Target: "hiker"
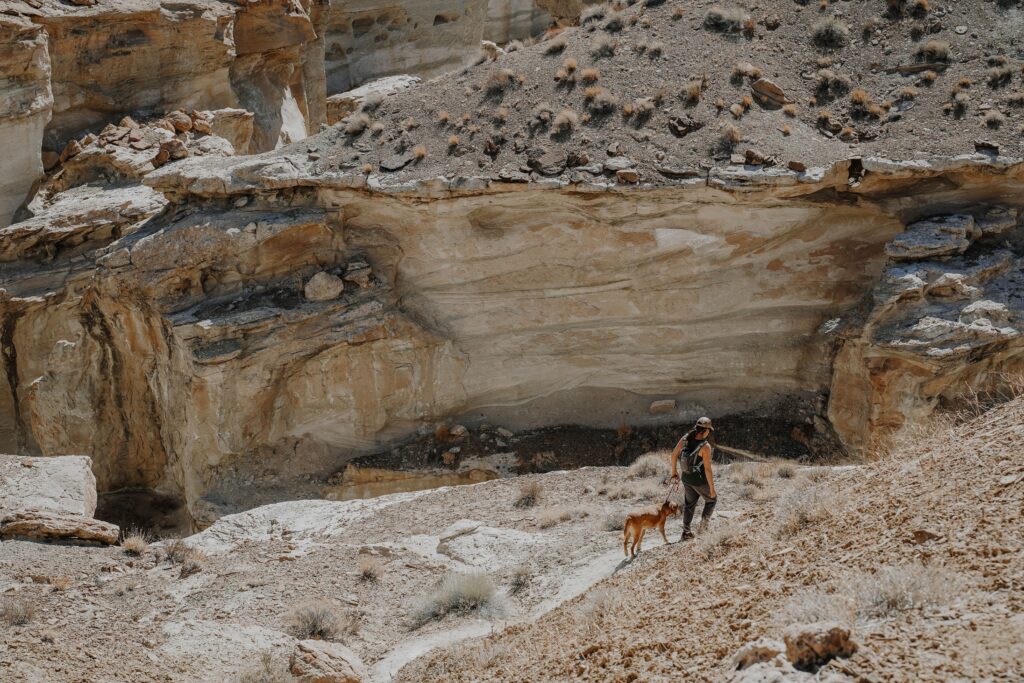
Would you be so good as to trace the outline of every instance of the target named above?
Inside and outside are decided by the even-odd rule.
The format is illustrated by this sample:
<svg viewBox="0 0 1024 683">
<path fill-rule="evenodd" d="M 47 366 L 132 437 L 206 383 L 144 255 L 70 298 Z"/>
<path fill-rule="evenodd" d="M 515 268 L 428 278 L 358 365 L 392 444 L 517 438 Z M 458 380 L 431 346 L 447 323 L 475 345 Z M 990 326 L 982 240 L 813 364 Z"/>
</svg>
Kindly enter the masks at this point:
<svg viewBox="0 0 1024 683">
<path fill-rule="evenodd" d="M 704 501 L 700 530 L 705 530 L 713 513 L 717 500 L 712 468 L 712 445 L 708 442 L 714 429 L 709 417 L 701 417 L 690 431 L 679 440 L 672 454 L 671 465 L 671 481 L 674 483 L 682 481 L 684 492 L 684 526 L 680 541 L 693 539 L 694 535 L 690 528 L 698 500 L 703 497 Z M 681 462 L 683 472 L 678 471 Z"/>
</svg>

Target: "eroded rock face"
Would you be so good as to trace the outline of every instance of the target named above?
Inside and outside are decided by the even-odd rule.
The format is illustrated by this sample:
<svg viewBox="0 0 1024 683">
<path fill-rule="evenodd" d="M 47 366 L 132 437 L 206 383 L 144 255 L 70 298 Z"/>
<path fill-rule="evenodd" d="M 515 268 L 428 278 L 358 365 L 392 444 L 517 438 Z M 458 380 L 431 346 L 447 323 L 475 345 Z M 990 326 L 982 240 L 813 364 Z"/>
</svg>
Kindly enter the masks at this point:
<svg viewBox="0 0 1024 683">
<path fill-rule="evenodd" d="M 369 679 L 364 666 L 357 655 L 341 644 L 315 640 L 304 640 L 297 643 L 291 661 L 290 672 L 303 683 L 362 683 Z"/>
<path fill-rule="evenodd" d="M 371 80 L 397 74 L 431 77 L 465 64 L 478 54 L 488 8 L 488 0 L 351 0 L 331 5 L 328 15 L 325 42 L 327 91 L 332 94 L 344 92 Z"/>
<path fill-rule="evenodd" d="M 0 229 L 9 224 L 14 214 L 43 172 L 41 153 L 44 130 L 50 118 L 52 99 L 50 83 L 50 60 L 47 48 L 47 35 L 41 28 L 22 18 L 0 15 L 0 149 L 4 150 L 3 170 L 0 174 Z"/>
<path fill-rule="evenodd" d="M 1015 210 L 999 207 L 969 215 L 940 215 L 915 223 L 885 247 L 891 260 L 871 296 L 870 307 L 863 317 L 851 320 L 835 362 L 829 416 L 845 444 L 859 451 L 907 422 L 926 416 L 939 403 L 955 404 L 966 393 L 996 391 L 1010 378 L 1024 371 L 1024 260 L 1021 255 L 1021 225 Z"/>
<path fill-rule="evenodd" d="M 119 536 L 119 528 L 115 525 L 85 516 L 39 509 L 25 509 L 0 515 L 0 539 L 24 538 L 38 540 L 67 540 L 99 543 L 109 545 L 115 544 Z"/>
<path fill-rule="evenodd" d="M 195 109 L 241 108 L 255 113 L 255 127 L 251 134 L 252 151 L 268 150 L 306 136 L 326 120 L 322 29 L 326 7 L 317 0 L 263 0 L 238 5 L 207 0 L 184 4 L 154 0 L 130 0 L 72 5 L 54 0 L 42 0 L 28 4 L 15 3 L 0 22 L 0 81 L 3 89 L 0 107 L 0 141 L 13 157 L 5 160 L 0 189 L 0 227 L 6 226 L 42 171 L 41 153 L 60 153 L 71 138 L 119 120 L 126 114 L 150 118 L 178 108 Z"/>
<path fill-rule="evenodd" d="M 652 401 L 675 401 L 674 419 L 733 413 L 804 415 L 809 442 L 830 437 L 827 413 L 848 444 L 880 422 L 855 402 L 876 396 L 838 377 L 870 378 L 853 354 L 889 353 L 905 360 L 947 335 L 954 357 L 965 338 L 982 339 L 981 354 L 996 367 L 1003 359 L 995 345 L 1009 340 L 1017 296 L 996 297 L 987 284 L 1019 272 L 1015 246 L 993 251 L 980 241 L 963 254 L 963 268 L 903 277 L 891 269 L 924 268 L 923 264 L 887 261 L 886 246 L 915 221 L 986 204 L 976 187 L 995 197 L 1011 196 L 1021 183 L 1019 166 L 992 176 L 973 160 L 943 172 L 945 213 L 922 215 L 902 205 L 913 179 L 901 171 L 895 200 L 884 172 L 866 179 L 858 202 L 821 200 L 835 187 L 848 188 L 846 166 L 803 172 L 724 169 L 706 180 L 681 179 L 675 187 L 617 190 L 603 184 L 508 183 L 470 177 L 387 187 L 385 178 L 324 169 L 313 155 L 294 149 L 249 159 L 184 159 L 145 175 L 146 186 L 164 195 L 171 206 L 93 251 L 62 253 L 36 267 L 21 262 L 4 272 L 5 381 L 0 383 L 0 420 L 9 450 L 54 454 L 84 452 L 92 455 L 101 489 L 159 485 L 179 491 L 195 507 L 227 471 L 250 472 L 259 467 L 303 468 L 297 453 L 340 460 L 375 449 L 452 416 L 472 415 L 519 428 L 571 422 L 604 426 L 664 419 L 649 411 Z M 955 303 L 956 316 L 942 325 L 898 322 L 874 325 L 858 342 L 855 312 L 879 279 L 895 310 L 923 296 Z M 1015 210 L 969 215 L 1004 242 L 1017 233 Z M 305 287 L 316 274 L 343 289 L 332 297 L 306 296 Z M 892 406 L 901 416 L 929 410 L 928 401 L 914 395 Z M 923 382 L 923 376 L 899 369 L 896 382 Z M 929 203 L 927 182 L 915 196 L 917 210 Z M 948 295 L 980 288 L 986 296 Z M 842 406 L 863 411 L 846 418 Z"/>
</svg>

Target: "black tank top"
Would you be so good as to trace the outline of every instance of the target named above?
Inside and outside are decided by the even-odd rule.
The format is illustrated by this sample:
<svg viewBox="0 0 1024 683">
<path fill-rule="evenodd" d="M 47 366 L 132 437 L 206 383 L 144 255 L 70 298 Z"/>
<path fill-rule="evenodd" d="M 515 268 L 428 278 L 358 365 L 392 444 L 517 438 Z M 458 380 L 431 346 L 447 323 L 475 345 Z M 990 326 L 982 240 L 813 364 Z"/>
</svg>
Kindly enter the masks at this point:
<svg viewBox="0 0 1024 683">
<path fill-rule="evenodd" d="M 707 443 L 707 439 L 699 439 L 692 435 L 688 435 L 685 439 L 684 447 L 679 457 L 681 466 L 681 472 L 680 477 L 682 482 L 695 486 L 702 486 L 708 484 L 704 467 L 704 461 L 700 454 L 703 445 Z"/>
</svg>

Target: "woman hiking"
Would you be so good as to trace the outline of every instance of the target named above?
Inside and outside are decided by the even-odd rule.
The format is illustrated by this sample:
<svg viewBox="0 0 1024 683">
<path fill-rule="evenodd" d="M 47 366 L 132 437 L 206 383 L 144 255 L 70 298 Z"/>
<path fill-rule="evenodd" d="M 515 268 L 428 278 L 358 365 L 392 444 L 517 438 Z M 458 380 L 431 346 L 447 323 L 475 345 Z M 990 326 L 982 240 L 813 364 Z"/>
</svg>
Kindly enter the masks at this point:
<svg viewBox="0 0 1024 683">
<path fill-rule="evenodd" d="M 690 431 L 679 440 L 672 454 L 671 465 L 671 482 L 682 481 L 684 490 L 684 524 L 681 541 L 693 539 L 694 535 L 690 528 L 698 500 L 703 497 L 704 501 L 700 530 L 706 529 L 717 501 L 712 468 L 712 446 L 708 441 L 714 429 L 709 417 L 701 417 Z M 682 465 L 681 475 L 678 466 L 681 461 Z"/>
</svg>

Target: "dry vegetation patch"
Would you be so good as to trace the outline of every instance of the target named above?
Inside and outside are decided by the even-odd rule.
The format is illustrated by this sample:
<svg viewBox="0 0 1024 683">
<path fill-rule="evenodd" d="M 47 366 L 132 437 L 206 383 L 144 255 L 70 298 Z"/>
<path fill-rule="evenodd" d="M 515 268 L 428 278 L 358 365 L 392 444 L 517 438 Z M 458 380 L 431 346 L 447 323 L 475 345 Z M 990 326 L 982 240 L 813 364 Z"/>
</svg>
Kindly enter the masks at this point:
<svg viewBox="0 0 1024 683">
<path fill-rule="evenodd" d="M 450 574 L 415 608 L 411 615 L 414 628 L 418 628 L 433 620 L 442 618 L 449 613 L 463 614 L 480 610 L 492 604 L 496 595 L 496 589 L 488 576 L 481 572 L 464 574 Z"/>
</svg>

